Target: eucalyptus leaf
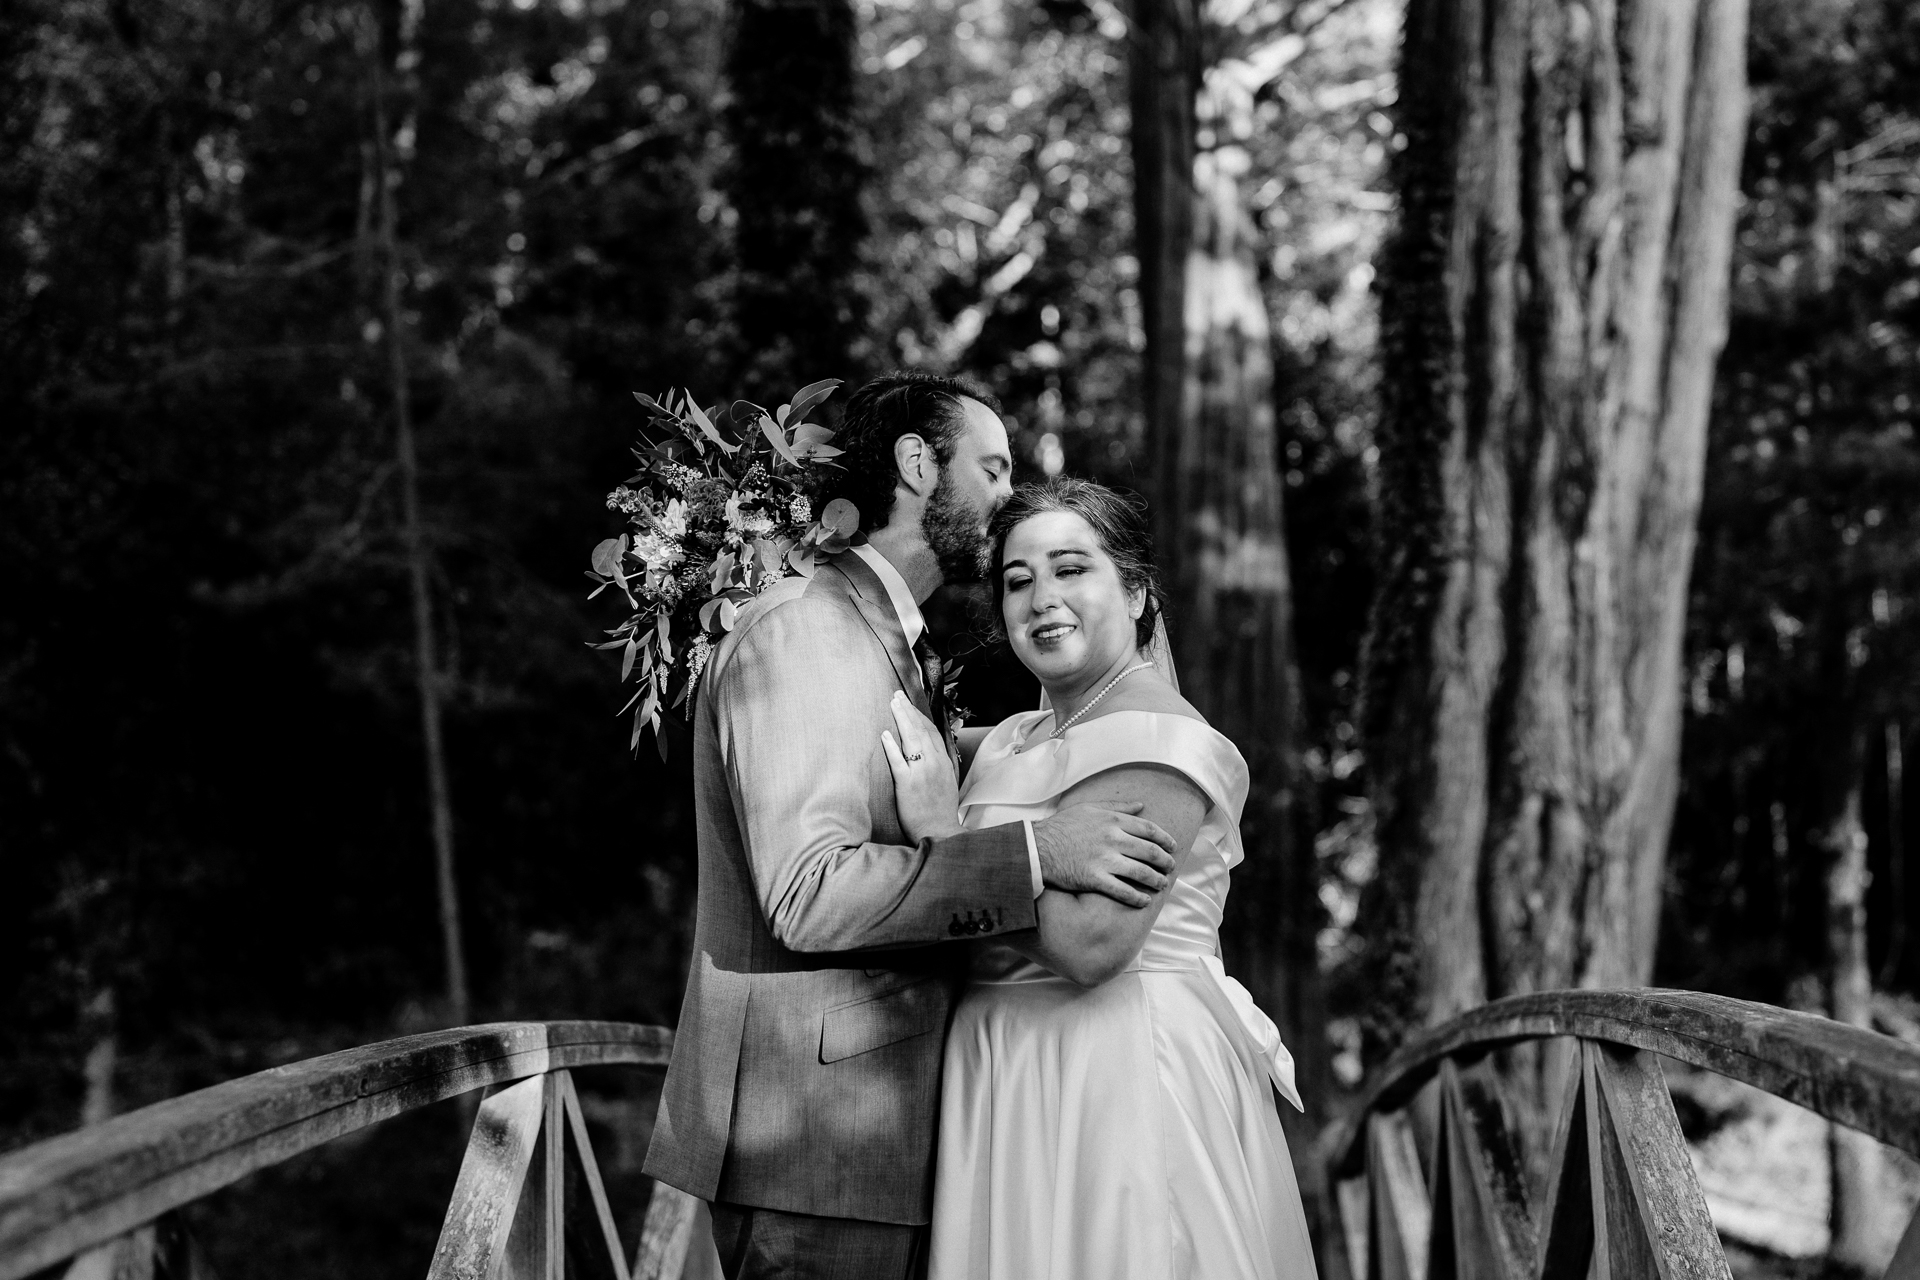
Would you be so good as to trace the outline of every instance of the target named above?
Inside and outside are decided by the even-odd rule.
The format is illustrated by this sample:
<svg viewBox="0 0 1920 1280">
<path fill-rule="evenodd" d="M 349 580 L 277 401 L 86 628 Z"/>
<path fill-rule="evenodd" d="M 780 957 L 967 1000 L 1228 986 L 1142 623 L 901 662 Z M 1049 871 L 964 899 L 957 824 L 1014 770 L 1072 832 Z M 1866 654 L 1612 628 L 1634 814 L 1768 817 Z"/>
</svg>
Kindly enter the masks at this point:
<svg viewBox="0 0 1920 1280">
<path fill-rule="evenodd" d="M 719 432 L 705 411 L 695 402 L 688 398 L 688 414 L 704 435 L 730 457 L 740 446 L 728 442 Z"/>
<path fill-rule="evenodd" d="M 788 443 L 779 427 L 770 417 L 762 414 L 759 420 L 760 429 L 779 454 L 790 463 L 796 466 L 802 465 L 801 460 Z"/>
<path fill-rule="evenodd" d="M 829 502 L 819 515 L 819 523 L 832 532 L 848 538 L 858 532 L 860 519 L 857 507 L 845 498 L 836 498 Z"/>
<path fill-rule="evenodd" d="M 843 382 L 839 379 L 824 379 L 808 385 L 795 394 L 792 401 L 792 411 L 788 419 L 796 422 L 803 419 L 811 410 L 830 396 Z"/>
<path fill-rule="evenodd" d="M 637 687 L 635 692 L 617 714 L 623 714 L 634 706 L 646 693 L 649 686 L 644 682 Z"/>
<path fill-rule="evenodd" d="M 808 445 L 823 444 L 834 436 L 834 432 L 822 425 L 810 423 L 801 423 L 793 429 L 791 439 L 796 451 Z"/>
<path fill-rule="evenodd" d="M 736 566 L 735 558 L 732 552 L 723 552 L 714 562 L 712 577 L 708 593 L 716 595 L 725 589 Z"/>
<path fill-rule="evenodd" d="M 604 578 L 613 578 L 625 548 L 625 539 L 624 535 L 601 541 L 594 547 L 591 560 L 594 570 Z"/>
</svg>

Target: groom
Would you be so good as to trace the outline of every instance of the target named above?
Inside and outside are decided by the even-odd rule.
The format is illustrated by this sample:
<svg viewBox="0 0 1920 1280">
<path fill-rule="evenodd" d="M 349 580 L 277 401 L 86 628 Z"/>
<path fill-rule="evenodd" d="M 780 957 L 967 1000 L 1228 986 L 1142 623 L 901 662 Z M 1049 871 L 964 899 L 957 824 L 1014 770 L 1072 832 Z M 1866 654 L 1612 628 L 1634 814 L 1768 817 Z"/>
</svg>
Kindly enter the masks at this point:
<svg viewBox="0 0 1920 1280">
<path fill-rule="evenodd" d="M 896 372 L 870 382 L 850 399 L 835 443 L 845 450 L 843 493 L 859 507 L 865 539 L 806 578 L 784 579 L 752 603 L 713 654 L 695 702 L 694 764 L 699 850 L 698 904 L 690 975 L 645 1172 L 711 1203 L 715 1240 L 727 1277 L 911 1277 L 924 1258 L 942 1054 L 950 1007 L 963 976 L 961 952 L 935 943 L 1033 928 L 1042 886 L 1097 893 L 1143 907 L 1174 866 L 1166 833 L 1140 817 L 1083 805 L 1037 823 L 1019 823 L 913 844 L 902 833 L 881 740 L 896 690 L 932 715 L 943 693 L 918 606 L 943 582 L 976 580 L 985 562 L 987 521 L 1011 493 L 1009 438 L 988 393 L 958 380 Z"/>
</svg>

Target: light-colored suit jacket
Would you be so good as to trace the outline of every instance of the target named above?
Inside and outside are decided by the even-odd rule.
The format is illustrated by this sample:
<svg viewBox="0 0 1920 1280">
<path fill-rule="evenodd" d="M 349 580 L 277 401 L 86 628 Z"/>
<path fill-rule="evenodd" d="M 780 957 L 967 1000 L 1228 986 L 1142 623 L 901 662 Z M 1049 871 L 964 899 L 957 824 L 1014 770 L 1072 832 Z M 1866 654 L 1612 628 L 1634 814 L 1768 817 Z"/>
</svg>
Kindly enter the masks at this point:
<svg viewBox="0 0 1920 1280">
<path fill-rule="evenodd" d="M 694 772 L 698 828 L 698 901 L 692 964 L 645 1171 L 698 1197 L 800 1213 L 908 1224 L 929 1222 L 932 1162 L 945 1031 L 964 962 L 954 939 L 1034 927 L 1035 912 L 1025 832 L 1016 825 L 910 844 L 901 829 L 880 733 L 894 725 L 888 703 L 898 688 L 929 709 L 918 668 L 880 579 L 853 554 L 841 554 L 807 579 L 784 579 L 748 606 L 710 660 L 695 699 Z"/>
</svg>

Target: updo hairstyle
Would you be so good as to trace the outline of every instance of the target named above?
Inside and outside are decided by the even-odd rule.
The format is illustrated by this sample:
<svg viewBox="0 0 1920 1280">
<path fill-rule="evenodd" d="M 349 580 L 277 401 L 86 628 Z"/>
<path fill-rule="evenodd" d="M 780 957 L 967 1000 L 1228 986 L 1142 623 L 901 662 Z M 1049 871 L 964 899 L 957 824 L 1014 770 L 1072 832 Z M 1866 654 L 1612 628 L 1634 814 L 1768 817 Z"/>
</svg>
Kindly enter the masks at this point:
<svg viewBox="0 0 1920 1280">
<path fill-rule="evenodd" d="M 1166 602 L 1154 565 L 1147 506 L 1141 498 L 1091 481 L 1056 476 L 1048 480 L 1020 485 L 988 525 L 992 564 L 988 576 L 993 598 L 992 624 L 996 638 L 1006 640 L 1003 611 L 1004 589 L 1003 569 L 1005 544 L 1012 530 L 1027 519 L 1049 512 L 1066 512 L 1080 516 L 1091 527 L 1101 550 L 1113 561 L 1124 589 L 1144 594 L 1144 608 L 1135 623 L 1137 649 L 1149 646 Z"/>
</svg>

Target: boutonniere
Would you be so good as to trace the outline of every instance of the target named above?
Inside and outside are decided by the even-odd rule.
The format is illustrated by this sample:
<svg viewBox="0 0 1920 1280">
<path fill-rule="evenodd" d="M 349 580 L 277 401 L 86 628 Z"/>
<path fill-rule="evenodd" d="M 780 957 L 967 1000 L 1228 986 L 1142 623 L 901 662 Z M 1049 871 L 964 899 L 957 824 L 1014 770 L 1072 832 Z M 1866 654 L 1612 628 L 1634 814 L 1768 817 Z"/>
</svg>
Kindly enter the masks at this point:
<svg viewBox="0 0 1920 1280">
<path fill-rule="evenodd" d="M 957 700 L 960 677 L 964 668 L 959 663 L 942 672 L 941 689 L 946 722 L 944 727 L 950 743 L 957 748 L 957 735 L 960 728 L 964 727 L 971 714 L 969 709 L 959 704 Z"/>
</svg>

